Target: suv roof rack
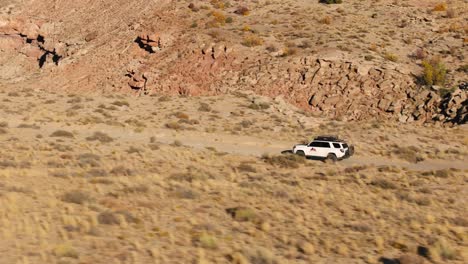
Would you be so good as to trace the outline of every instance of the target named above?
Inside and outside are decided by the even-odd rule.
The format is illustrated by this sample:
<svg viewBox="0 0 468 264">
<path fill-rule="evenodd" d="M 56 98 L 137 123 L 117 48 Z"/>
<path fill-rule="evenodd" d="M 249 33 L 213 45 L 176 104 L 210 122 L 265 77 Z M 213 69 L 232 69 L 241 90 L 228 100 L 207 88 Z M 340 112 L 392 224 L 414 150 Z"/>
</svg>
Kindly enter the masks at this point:
<svg viewBox="0 0 468 264">
<path fill-rule="evenodd" d="M 314 140 L 331 141 L 342 141 L 338 136 L 334 135 L 320 135 L 322 136 L 318 136 L 314 138 Z"/>
</svg>

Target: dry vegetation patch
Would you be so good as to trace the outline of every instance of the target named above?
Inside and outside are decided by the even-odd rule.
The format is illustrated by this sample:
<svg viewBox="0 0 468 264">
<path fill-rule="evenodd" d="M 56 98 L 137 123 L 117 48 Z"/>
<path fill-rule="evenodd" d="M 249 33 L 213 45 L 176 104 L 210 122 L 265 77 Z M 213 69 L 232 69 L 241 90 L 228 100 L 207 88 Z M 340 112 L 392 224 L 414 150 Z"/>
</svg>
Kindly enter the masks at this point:
<svg viewBox="0 0 468 264">
<path fill-rule="evenodd" d="M 118 98 L 131 106 L 138 105 L 139 110 L 111 104 L 117 99 L 96 97 L 90 102 L 83 97 L 60 97 L 44 92 L 43 98 L 57 102 L 47 110 L 25 119 L 26 113 L 7 112 L 0 126 L 9 133 L 2 136 L 0 155 L 0 232 L 2 238 L 0 262 L 13 263 L 26 259 L 31 263 L 125 263 L 135 258 L 135 263 L 196 263 L 200 261 L 238 263 L 319 263 L 325 261 L 336 263 L 377 263 L 379 258 L 397 259 L 408 253 L 416 254 L 418 246 L 426 248 L 432 258 L 443 263 L 465 263 L 463 236 L 467 228 L 467 219 L 461 213 L 465 203 L 467 170 L 444 167 L 419 170 L 412 167 L 431 165 L 433 156 L 448 164 L 462 161 L 467 152 L 463 130 L 452 128 L 396 125 L 373 122 L 358 123 L 322 120 L 296 111 L 280 112 L 275 102 L 254 100 L 247 95 L 237 95 L 208 98 L 168 97 Z M 330 164 L 279 153 L 302 140 L 309 141 L 315 134 L 328 134 L 336 132 L 356 145 L 355 165 L 352 160 Z M 126 109 L 111 118 L 122 125 L 106 122 L 80 122 L 101 105 L 110 105 Z M 67 101 L 87 105 L 71 117 L 64 110 L 71 106 Z M 171 122 L 190 129 L 168 129 L 163 125 Z M 373 165 L 369 158 L 385 159 L 385 164 Z M 4 102 L 3 107 L 17 106 L 17 102 Z M 33 129 L 19 124 L 41 124 Z M 137 132 L 135 128 L 143 126 L 145 130 Z M 8 95 L 0 93 L 0 100 Z"/>
</svg>

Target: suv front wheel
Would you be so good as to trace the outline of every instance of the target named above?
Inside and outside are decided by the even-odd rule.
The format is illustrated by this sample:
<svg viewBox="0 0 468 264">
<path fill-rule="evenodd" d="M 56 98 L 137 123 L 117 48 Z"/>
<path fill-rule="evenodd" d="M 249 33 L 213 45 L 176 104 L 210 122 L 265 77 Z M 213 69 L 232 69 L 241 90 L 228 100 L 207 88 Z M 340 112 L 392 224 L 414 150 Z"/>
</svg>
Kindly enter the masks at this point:
<svg viewBox="0 0 468 264">
<path fill-rule="evenodd" d="M 329 153 L 327 156 L 326 160 L 331 162 L 334 163 L 338 160 L 336 155 L 332 153 Z"/>
</svg>

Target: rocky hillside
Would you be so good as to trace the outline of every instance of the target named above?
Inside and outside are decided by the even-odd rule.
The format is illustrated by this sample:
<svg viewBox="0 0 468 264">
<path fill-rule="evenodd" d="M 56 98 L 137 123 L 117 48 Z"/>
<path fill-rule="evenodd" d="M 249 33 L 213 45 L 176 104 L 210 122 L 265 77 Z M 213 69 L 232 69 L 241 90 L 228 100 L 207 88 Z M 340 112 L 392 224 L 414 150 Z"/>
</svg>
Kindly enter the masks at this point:
<svg viewBox="0 0 468 264">
<path fill-rule="evenodd" d="M 17 1 L 1 1 L 0 30 L 0 75 L 2 83 L 11 87 L 38 87 L 42 88 L 108 92 L 122 91 L 142 95 L 156 93 L 194 95 L 220 94 L 235 90 L 251 90 L 263 95 L 282 98 L 314 114 L 345 120 L 390 119 L 406 122 L 441 122 L 467 123 L 467 90 L 458 88 L 466 80 L 467 8 L 464 0 L 454 0 L 449 3 L 437 1 L 344 1 L 340 4 L 322 4 L 317 1 L 218 1 L 142 1 L 104 0 L 91 2 L 66 0 Z"/>
</svg>

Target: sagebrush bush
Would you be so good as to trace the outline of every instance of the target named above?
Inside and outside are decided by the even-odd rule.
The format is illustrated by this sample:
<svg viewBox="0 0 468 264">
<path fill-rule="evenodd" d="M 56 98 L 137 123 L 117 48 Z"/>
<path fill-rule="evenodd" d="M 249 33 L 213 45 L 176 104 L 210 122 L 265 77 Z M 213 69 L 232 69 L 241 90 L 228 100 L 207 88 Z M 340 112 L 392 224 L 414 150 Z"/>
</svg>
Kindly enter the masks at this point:
<svg viewBox="0 0 468 264">
<path fill-rule="evenodd" d="M 221 12 L 217 11 L 213 11 L 215 12 L 212 12 L 212 15 L 214 19 L 215 23 L 216 23 L 221 26 L 225 24 L 226 23 L 226 19 L 227 19 L 225 15 Z"/>
<path fill-rule="evenodd" d="M 244 46 L 251 47 L 259 46 L 263 44 L 263 39 L 255 35 L 250 35 L 245 37 L 242 43 Z"/>
<path fill-rule="evenodd" d="M 446 77 L 446 68 L 444 64 L 440 59 L 439 57 L 435 57 L 428 60 L 423 60 L 422 65 L 424 68 L 422 79 L 425 85 L 442 85 L 445 83 Z"/>
</svg>

